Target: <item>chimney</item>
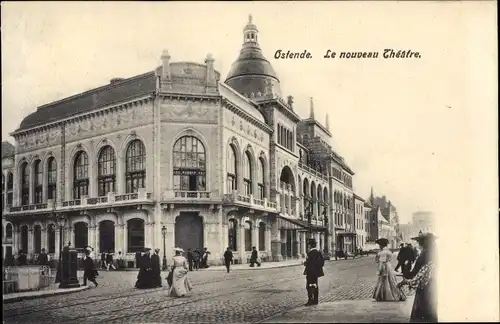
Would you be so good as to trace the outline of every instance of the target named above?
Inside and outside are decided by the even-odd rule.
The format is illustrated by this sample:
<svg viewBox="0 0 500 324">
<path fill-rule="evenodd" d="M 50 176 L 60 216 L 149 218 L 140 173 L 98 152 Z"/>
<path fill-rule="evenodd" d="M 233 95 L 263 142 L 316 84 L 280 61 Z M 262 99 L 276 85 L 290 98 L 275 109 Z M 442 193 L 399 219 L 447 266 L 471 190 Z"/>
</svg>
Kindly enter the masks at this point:
<svg viewBox="0 0 500 324">
<path fill-rule="evenodd" d="M 327 130 L 330 131 L 330 129 L 329 116 L 327 112 L 326 114 L 326 125 L 325 125 Z"/>
<path fill-rule="evenodd" d="M 162 57 L 161 55 L 162 65 L 162 80 L 165 81 L 170 81 L 170 58 L 171 58 L 167 50 L 163 50 Z"/>
<path fill-rule="evenodd" d="M 217 82 L 214 67 L 214 61 L 215 61 L 211 54 L 209 53 L 205 59 L 205 63 L 207 67 L 206 72 L 206 81 L 205 79 L 206 92 L 216 92 L 217 84 Z"/>
</svg>

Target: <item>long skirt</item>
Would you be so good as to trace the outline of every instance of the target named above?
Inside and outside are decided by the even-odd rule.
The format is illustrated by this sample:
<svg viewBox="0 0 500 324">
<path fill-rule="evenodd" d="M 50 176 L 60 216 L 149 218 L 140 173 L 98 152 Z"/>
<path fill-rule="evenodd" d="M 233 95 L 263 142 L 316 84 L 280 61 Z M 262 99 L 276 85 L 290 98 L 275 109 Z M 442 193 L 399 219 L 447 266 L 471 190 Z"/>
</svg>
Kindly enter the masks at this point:
<svg viewBox="0 0 500 324">
<path fill-rule="evenodd" d="M 152 271 L 148 271 L 141 269 L 138 274 L 137 280 L 135 286 L 136 288 L 141 289 L 146 289 L 155 288 L 153 281 Z"/>
<path fill-rule="evenodd" d="M 192 290 L 192 287 L 188 277 L 187 276 L 188 270 L 182 267 L 176 267 L 173 271 L 172 280 L 172 284 L 169 291 L 169 295 L 173 297 L 181 297 L 185 295 Z"/>
<path fill-rule="evenodd" d="M 395 274 L 392 269 L 390 265 L 387 265 L 382 268 L 381 274 L 380 272 L 377 283 L 374 289 L 373 296 L 371 297 L 378 301 L 405 301 L 406 297 L 402 290 L 397 287 L 397 283 Z"/>
<path fill-rule="evenodd" d="M 429 323 L 438 323 L 437 306 L 435 292 L 433 289 L 434 288 L 431 283 L 425 288 L 416 290 L 412 310 L 410 317 L 410 322 Z"/>
</svg>

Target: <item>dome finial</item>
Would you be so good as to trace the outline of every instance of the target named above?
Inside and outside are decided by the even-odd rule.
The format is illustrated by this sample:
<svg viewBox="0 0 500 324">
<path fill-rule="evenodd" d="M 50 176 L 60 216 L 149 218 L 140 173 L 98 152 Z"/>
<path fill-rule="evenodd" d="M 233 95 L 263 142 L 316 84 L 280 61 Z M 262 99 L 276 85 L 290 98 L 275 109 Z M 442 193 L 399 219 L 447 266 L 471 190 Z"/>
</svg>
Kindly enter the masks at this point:
<svg viewBox="0 0 500 324">
<path fill-rule="evenodd" d="M 314 106 L 313 97 L 310 97 L 310 118 L 314 120 L 315 116 L 314 118 Z"/>
<path fill-rule="evenodd" d="M 249 19 L 248 23 L 251 24 L 252 24 L 252 14 L 249 14 Z"/>
</svg>

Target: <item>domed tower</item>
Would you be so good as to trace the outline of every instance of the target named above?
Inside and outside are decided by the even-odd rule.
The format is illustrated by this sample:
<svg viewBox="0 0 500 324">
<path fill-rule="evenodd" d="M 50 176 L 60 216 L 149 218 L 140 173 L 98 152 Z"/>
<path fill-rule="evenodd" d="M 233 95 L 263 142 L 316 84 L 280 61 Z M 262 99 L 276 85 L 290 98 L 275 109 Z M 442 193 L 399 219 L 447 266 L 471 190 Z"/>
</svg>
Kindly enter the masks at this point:
<svg viewBox="0 0 500 324">
<path fill-rule="evenodd" d="M 226 84 L 237 91 L 244 96 L 254 98 L 265 97 L 269 98 L 281 96 L 280 82 L 273 68 L 268 60 L 263 55 L 260 47 L 258 43 L 258 29 L 252 22 L 252 16 L 249 14 L 249 20 L 243 31 L 244 41 L 239 55 L 235 62 L 233 63 L 225 81 Z"/>
</svg>

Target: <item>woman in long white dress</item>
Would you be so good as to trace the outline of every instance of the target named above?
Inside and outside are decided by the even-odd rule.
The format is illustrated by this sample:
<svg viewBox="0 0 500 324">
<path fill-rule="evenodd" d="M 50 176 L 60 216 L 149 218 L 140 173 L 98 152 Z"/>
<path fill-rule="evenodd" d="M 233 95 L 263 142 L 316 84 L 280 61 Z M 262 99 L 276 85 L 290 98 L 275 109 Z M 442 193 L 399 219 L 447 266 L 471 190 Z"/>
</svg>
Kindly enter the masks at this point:
<svg viewBox="0 0 500 324">
<path fill-rule="evenodd" d="M 169 295 L 175 297 L 180 297 L 185 296 L 188 292 L 192 290 L 191 284 L 187 275 L 189 267 L 188 262 L 184 256 L 182 256 L 183 250 L 180 248 L 174 248 L 175 254 L 173 258 L 172 279 L 172 284 L 169 291 Z"/>
<path fill-rule="evenodd" d="M 373 293 L 373 298 L 377 301 L 402 301 L 406 300 L 406 297 L 402 291 L 397 285 L 396 276 L 391 264 L 392 253 L 388 247 L 388 240 L 382 237 L 375 242 L 380 246 L 381 250 L 376 257 L 378 280 Z"/>
</svg>

